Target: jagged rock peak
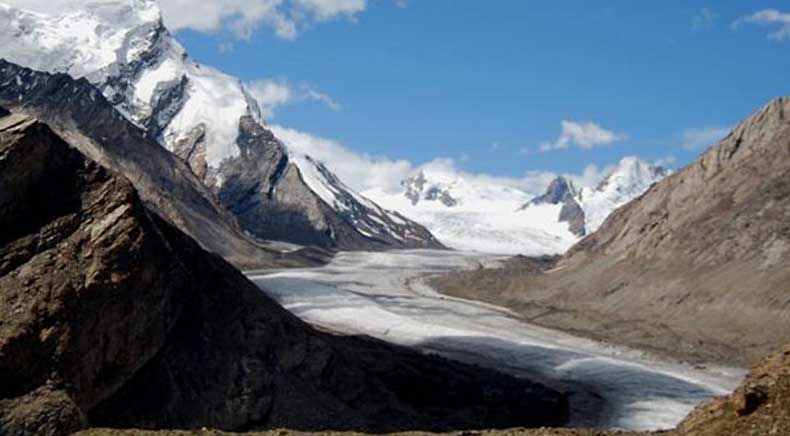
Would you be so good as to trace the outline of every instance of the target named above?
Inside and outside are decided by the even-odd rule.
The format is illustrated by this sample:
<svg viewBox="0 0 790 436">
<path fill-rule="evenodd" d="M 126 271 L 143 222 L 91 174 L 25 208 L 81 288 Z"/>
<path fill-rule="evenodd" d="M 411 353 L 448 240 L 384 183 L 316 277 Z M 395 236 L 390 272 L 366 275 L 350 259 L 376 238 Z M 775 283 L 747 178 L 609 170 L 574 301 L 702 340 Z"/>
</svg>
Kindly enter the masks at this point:
<svg viewBox="0 0 790 436">
<path fill-rule="evenodd" d="M 569 197 L 575 197 L 577 193 L 575 186 L 563 176 L 559 176 L 552 180 L 552 181 L 547 188 L 545 193 L 532 199 L 529 204 L 559 204 L 565 201 Z"/>
<path fill-rule="evenodd" d="M 404 189 L 404 195 L 411 201 L 412 205 L 417 205 L 421 200 L 434 202 L 438 201 L 443 205 L 449 208 L 457 206 L 461 201 L 453 195 L 452 190 L 458 181 L 447 182 L 443 183 L 439 181 L 430 181 L 422 170 L 415 175 L 404 179 L 401 183 Z"/>
</svg>

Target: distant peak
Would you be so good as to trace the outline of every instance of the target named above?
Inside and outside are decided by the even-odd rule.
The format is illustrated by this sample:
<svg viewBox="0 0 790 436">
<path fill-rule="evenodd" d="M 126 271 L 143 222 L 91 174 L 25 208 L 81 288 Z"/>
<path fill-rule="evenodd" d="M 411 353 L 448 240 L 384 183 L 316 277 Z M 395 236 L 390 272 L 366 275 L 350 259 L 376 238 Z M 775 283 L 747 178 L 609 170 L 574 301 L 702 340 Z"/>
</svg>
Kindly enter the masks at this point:
<svg viewBox="0 0 790 436">
<path fill-rule="evenodd" d="M 559 204 L 564 202 L 575 195 L 575 189 L 572 183 L 563 176 L 556 176 L 548 186 L 545 193 L 532 199 L 527 205 L 552 204 Z"/>
<path fill-rule="evenodd" d="M 650 164 L 642 160 L 635 156 L 628 156 L 621 159 L 617 166 L 602 180 L 596 188 L 597 191 L 604 191 L 612 186 L 622 188 L 626 188 L 635 185 L 649 185 L 663 178 L 670 172 L 663 167 Z"/>
</svg>

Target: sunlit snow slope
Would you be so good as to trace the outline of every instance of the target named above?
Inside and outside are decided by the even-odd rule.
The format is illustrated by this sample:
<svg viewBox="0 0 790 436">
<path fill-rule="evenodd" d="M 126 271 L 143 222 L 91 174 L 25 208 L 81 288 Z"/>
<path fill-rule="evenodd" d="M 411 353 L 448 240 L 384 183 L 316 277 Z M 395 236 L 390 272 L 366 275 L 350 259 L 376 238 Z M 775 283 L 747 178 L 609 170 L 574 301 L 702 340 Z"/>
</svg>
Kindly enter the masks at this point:
<svg viewBox="0 0 790 436">
<path fill-rule="evenodd" d="M 441 241 L 452 248 L 498 254 L 547 255 L 563 253 L 584 235 L 593 232 L 613 210 L 645 192 L 650 186 L 668 174 L 663 168 L 650 165 L 634 157 L 627 157 L 595 188 L 585 187 L 570 191 L 571 198 L 558 198 L 556 202 L 534 200 L 552 196 L 547 194 L 539 195 L 479 178 L 467 179 L 457 173 L 429 168 L 403 181 L 401 191 L 391 192 L 381 189 L 370 189 L 363 194 L 386 208 L 395 210 L 424 225 Z M 584 230 L 575 234 L 561 215 L 564 201 L 574 202 L 583 214 Z M 556 180 L 546 188 L 549 192 L 557 185 Z"/>
</svg>

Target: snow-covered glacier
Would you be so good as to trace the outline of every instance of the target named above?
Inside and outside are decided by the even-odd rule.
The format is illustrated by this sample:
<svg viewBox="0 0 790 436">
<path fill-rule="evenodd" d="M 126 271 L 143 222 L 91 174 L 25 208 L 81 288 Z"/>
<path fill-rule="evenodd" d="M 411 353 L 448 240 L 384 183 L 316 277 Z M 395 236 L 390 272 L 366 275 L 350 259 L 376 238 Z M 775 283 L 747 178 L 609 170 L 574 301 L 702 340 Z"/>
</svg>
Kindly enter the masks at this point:
<svg viewBox="0 0 790 436">
<path fill-rule="evenodd" d="M 582 237 L 596 230 L 611 212 L 643 193 L 655 183 L 668 175 L 669 170 L 649 164 L 635 157 L 626 157 L 621 160 L 607 177 L 594 187 L 577 187 L 563 177 L 558 177 L 546 189 L 546 193 L 530 192 L 482 178 L 468 178 L 455 172 L 432 168 L 422 170 L 402 182 L 402 190 L 394 192 L 378 188 L 365 191 L 364 195 L 379 204 L 423 224 L 442 242 L 455 249 L 501 254 L 544 255 L 562 254 Z M 566 217 L 569 205 L 577 209 L 579 223 L 574 226 L 573 217 Z"/>
</svg>

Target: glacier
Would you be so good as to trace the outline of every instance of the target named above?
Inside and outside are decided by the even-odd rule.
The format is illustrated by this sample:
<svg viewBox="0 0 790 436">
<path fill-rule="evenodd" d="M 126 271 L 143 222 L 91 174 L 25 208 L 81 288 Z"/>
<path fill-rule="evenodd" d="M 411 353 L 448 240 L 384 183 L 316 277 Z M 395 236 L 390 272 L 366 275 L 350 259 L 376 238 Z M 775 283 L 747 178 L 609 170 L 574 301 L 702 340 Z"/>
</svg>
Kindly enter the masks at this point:
<svg viewBox="0 0 790 436">
<path fill-rule="evenodd" d="M 716 367 L 701 368 L 676 362 L 662 360 L 635 350 L 611 346 L 530 324 L 508 310 L 494 305 L 441 295 L 426 285 L 425 276 L 454 270 L 496 266 L 504 257 L 477 253 L 424 250 L 406 250 L 386 252 L 341 252 L 327 267 L 308 269 L 272 271 L 250 271 L 246 273 L 261 289 L 299 317 L 319 327 L 344 334 L 362 334 L 474 364 L 482 365 L 540 381 L 552 387 L 571 392 L 571 425 L 632 430 L 652 430 L 673 428 L 693 408 L 703 400 L 733 391 L 746 372 L 738 368 Z"/>
</svg>

